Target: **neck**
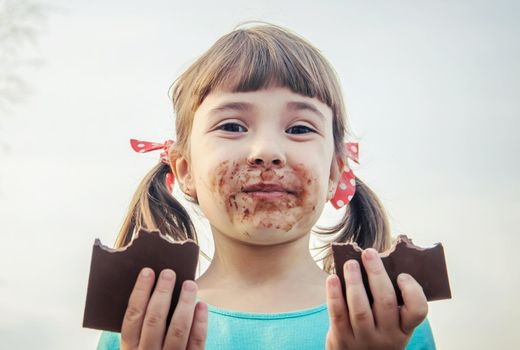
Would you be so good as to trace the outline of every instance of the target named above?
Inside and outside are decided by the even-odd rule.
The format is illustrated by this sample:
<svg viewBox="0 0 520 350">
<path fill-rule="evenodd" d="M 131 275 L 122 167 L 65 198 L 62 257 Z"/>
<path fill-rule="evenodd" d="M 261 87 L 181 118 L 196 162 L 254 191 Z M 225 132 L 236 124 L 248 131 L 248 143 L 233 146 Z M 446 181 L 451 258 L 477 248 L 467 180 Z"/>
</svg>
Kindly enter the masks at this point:
<svg viewBox="0 0 520 350">
<path fill-rule="evenodd" d="M 274 245 L 256 245 L 234 239 L 221 233 L 213 227 L 212 228 L 215 245 L 215 253 L 210 265 L 198 282 L 205 287 L 223 289 L 246 290 L 250 288 L 271 288 L 275 287 L 312 285 L 321 284 L 328 274 L 320 269 L 311 255 L 309 249 L 310 232 L 295 240 Z"/>
</svg>

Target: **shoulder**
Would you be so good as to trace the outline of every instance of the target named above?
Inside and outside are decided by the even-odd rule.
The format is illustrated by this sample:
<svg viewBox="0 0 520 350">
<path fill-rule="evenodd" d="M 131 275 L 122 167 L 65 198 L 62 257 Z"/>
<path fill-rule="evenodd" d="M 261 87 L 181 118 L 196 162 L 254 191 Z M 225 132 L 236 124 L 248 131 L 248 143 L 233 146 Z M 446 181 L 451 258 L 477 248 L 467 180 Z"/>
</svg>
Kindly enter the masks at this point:
<svg viewBox="0 0 520 350">
<path fill-rule="evenodd" d="M 100 338 L 98 343 L 97 350 L 119 350 L 120 348 L 120 333 L 106 331 L 102 331 L 101 334 Z"/>
<path fill-rule="evenodd" d="M 430 324 L 427 317 L 423 322 L 416 327 L 408 344 L 405 350 L 435 350 L 436 348 Z"/>
</svg>

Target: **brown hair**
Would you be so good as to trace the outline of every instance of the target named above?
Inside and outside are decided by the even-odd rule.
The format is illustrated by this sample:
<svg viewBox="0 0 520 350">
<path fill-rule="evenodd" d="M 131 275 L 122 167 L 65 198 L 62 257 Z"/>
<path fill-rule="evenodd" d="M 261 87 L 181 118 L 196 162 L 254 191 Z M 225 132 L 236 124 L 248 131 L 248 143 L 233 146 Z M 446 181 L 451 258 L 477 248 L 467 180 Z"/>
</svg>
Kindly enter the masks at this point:
<svg viewBox="0 0 520 350">
<path fill-rule="evenodd" d="M 315 47 L 305 39 L 283 27 L 265 22 L 260 24 L 249 28 L 237 28 L 221 37 L 174 81 L 172 99 L 176 120 L 176 139 L 170 150 L 170 160 L 183 154 L 189 161 L 190 151 L 189 146 L 193 118 L 196 110 L 210 92 L 220 89 L 235 92 L 253 91 L 275 85 L 285 87 L 299 94 L 318 99 L 330 107 L 333 113 L 334 152 L 346 163 L 345 140 L 351 134 L 347 124 L 346 112 L 338 77 L 330 64 Z M 184 208 L 170 193 L 165 184 L 165 176 L 170 170 L 170 165 L 160 162 L 143 179 L 132 199 L 128 213 L 116 240 L 116 248 L 126 245 L 139 227 L 157 229 L 177 240 L 191 239 L 198 241 L 192 221 Z M 364 182 L 356 177 L 356 193 L 346 208 L 343 218 L 336 226 L 328 228 L 319 227 L 315 233 L 323 237 L 333 236 L 332 242 L 357 242 L 362 248 L 373 247 L 380 251 L 386 250 L 390 244 L 389 224 L 383 207 L 376 196 Z M 315 249 L 325 250 L 323 269 L 331 274 L 334 268 L 331 253 L 330 240 L 324 245 Z"/>
</svg>

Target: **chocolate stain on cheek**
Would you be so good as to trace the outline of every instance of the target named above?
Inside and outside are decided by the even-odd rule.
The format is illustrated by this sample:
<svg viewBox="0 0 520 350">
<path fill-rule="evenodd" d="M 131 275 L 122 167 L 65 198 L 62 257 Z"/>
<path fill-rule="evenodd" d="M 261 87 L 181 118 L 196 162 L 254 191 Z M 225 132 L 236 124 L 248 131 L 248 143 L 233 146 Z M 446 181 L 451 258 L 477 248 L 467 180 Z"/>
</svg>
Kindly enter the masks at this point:
<svg viewBox="0 0 520 350">
<path fill-rule="evenodd" d="M 252 170 L 248 167 L 234 162 L 222 161 L 210 176 L 210 188 L 212 192 L 217 194 L 226 211 L 231 222 L 250 225 L 256 228 L 263 228 L 289 231 L 298 223 L 314 217 L 320 191 L 318 177 L 301 164 L 295 165 L 292 169 L 281 174 L 273 169 L 256 169 Z M 254 199 L 250 194 L 243 192 L 243 187 L 260 181 L 271 182 L 278 182 L 295 193 L 275 200 Z"/>
</svg>

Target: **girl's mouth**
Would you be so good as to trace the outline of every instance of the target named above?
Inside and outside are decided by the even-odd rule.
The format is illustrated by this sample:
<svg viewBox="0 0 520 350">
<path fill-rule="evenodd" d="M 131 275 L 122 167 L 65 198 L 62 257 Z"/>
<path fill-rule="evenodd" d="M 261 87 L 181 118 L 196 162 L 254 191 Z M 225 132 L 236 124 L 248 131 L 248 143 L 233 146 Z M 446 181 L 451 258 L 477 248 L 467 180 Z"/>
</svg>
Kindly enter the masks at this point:
<svg viewBox="0 0 520 350">
<path fill-rule="evenodd" d="M 263 191 L 255 191 L 253 192 L 247 192 L 245 193 L 249 195 L 256 199 L 269 200 L 273 200 L 285 197 L 291 195 L 289 192 L 273 191 L 267 191 L 269 192 Z"/>
<path fill-rule="evenodd" d="M 291 195 L 295 193 L 287 189 L 279 183 L 271 182 L 272 183 L 261 182 L 254 184 L 250 185 L 243 188 L 243 192 L 252 197 L 256 199 L 271 200 L 282 198 Z"/>
</svg>

